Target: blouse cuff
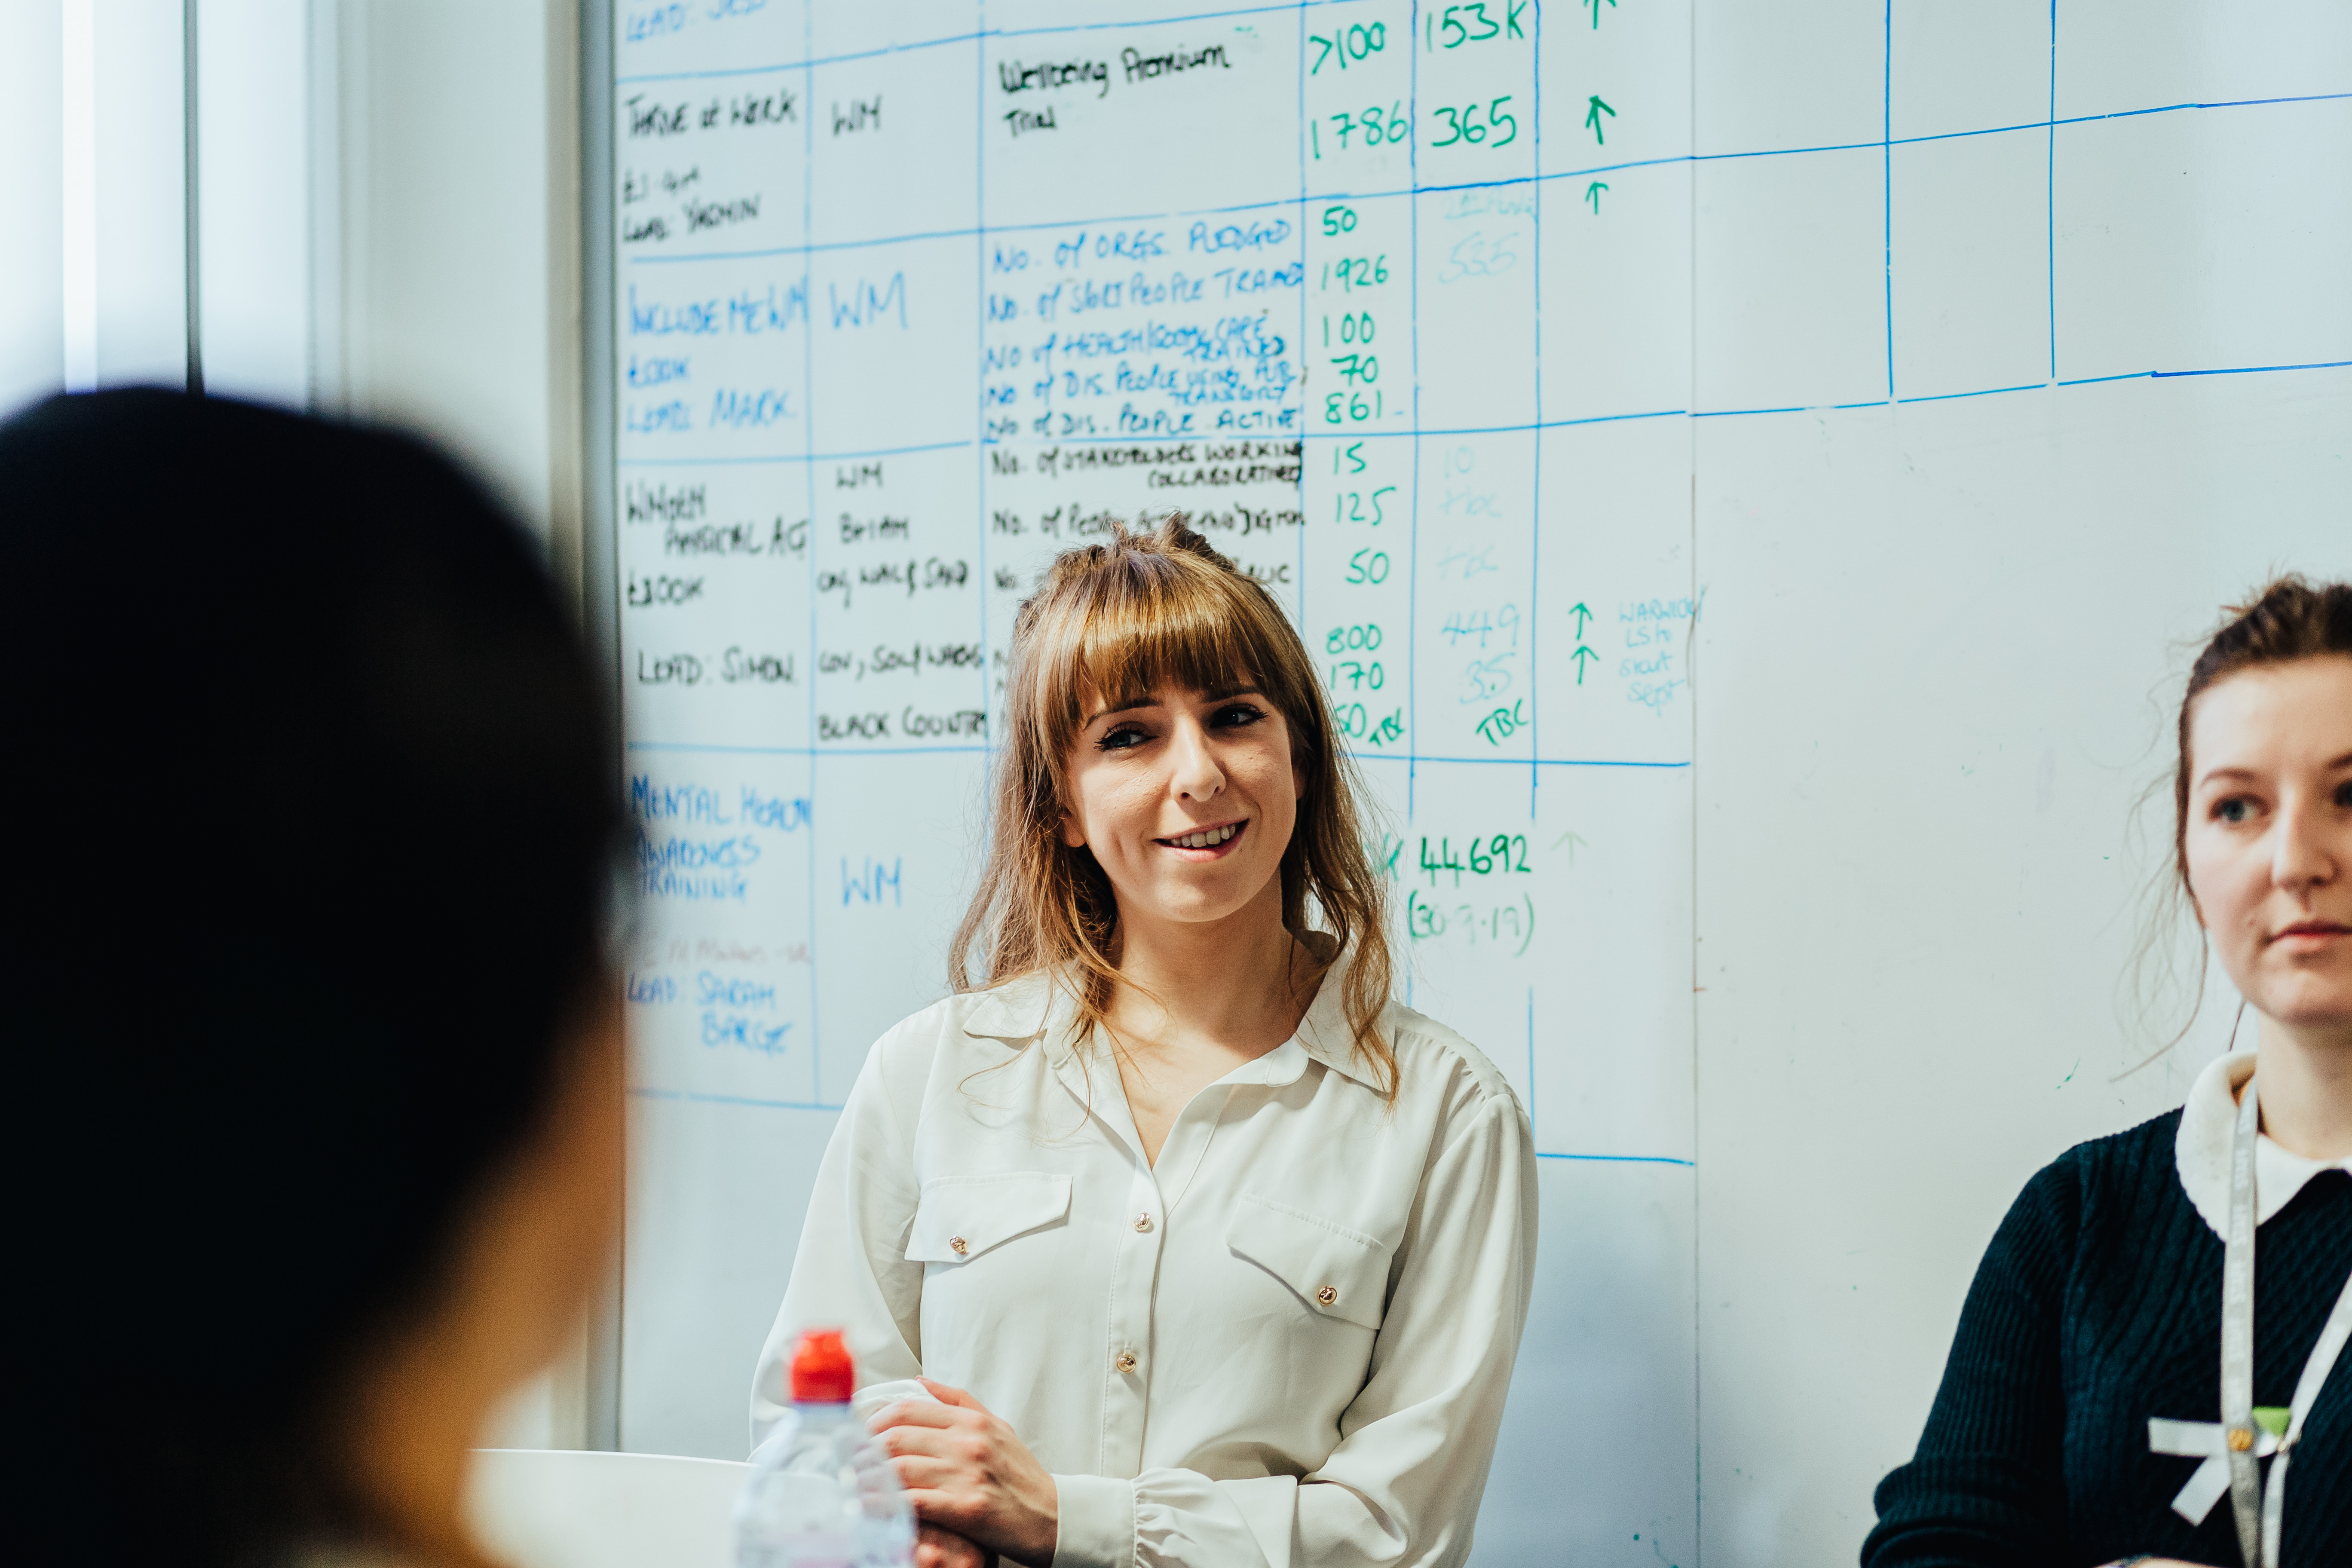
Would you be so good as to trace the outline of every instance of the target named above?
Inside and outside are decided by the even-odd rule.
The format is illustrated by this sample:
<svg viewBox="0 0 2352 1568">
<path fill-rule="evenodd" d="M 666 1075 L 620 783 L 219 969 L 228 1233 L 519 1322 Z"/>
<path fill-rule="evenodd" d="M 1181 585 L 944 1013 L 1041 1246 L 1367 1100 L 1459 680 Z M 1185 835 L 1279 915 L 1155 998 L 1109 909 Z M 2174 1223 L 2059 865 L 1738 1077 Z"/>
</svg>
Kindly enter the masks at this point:
<svg viewBox="0 0 2352 1568">
<path fill-rule="evenodd" d="M 1057 1474 L 1054 1477 L 1057 1493 L 1057 1538 L 1051 1568 L 1132 1568 L 1136 1562 L 1136 1505 L 1133 1481 L 1093 1475 Z"/>
</svg>

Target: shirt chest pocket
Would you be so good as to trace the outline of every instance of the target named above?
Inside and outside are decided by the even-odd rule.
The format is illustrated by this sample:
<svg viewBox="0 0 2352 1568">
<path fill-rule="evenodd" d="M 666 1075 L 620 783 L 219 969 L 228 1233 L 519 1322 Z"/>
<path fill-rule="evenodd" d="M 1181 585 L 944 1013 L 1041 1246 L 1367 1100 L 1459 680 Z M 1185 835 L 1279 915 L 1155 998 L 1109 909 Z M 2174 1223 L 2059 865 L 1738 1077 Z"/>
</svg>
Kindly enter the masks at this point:
<svg viewBox="0 0 2352 1568">
<path fill-rule="evenodd" d="M 980 1176 L 939 1178 L 923 1184 L 905 1255 L 908 1261 L 946 1264 L 967 1262 L 1012 1239 L 1045 1227 L 1067 1223 L 1072 1179 L 1065 1173 L 1019 1172 Z"/>
<path fill-rule="evenodd" d="M 1377 1331 L 1382 1322 L 1391 1250 L 1374 1238 L 1256 1194 L 1243 1192 L 1228 1226 L 1226 1242 L 1230 1252 L 1274 1276 L 1313 1314 Z"/>
</svg>

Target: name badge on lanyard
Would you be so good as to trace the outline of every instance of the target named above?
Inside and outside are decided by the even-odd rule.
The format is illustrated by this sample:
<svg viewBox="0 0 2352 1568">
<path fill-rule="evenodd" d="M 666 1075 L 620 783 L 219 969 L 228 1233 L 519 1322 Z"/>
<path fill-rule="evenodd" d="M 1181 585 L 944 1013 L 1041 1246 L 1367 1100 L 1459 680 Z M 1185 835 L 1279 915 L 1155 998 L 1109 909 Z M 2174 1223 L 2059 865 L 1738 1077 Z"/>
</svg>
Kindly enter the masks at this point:
<svg viewBox="0 0 2352 1568">
<path fill-rule="evenodd" d="M 2221 1371 L 2221 1422 L 2201 1423 L 2150 1418 L 2149 1447 L 2157 1453 L 2205 1458 L 2172 1502 L 2174 1510 L 2192 1524 L 2201 1524 L 2225 1489 L 2231 1497 L 2245 1568 L 2278 1568 L 2284 1496 L 2289 1464 L 2307 1415 L 2352 1332 L 2352 1278 L 2348 1278 L 2298 1380 L 2289 1408 L 2257 1408 L 2252 1405 L 2253 1300 L 2256 1194 L 2255 1164 L 2259 1123 L 2256 1079 L 2250 1078 L 2242 1092 L 2231 1149 L 2229 1227 L 2225 1241 Z M 2273 1459 L 2266 1485 L 2257 1465 L 2263 1457 Z"/>
</svg>

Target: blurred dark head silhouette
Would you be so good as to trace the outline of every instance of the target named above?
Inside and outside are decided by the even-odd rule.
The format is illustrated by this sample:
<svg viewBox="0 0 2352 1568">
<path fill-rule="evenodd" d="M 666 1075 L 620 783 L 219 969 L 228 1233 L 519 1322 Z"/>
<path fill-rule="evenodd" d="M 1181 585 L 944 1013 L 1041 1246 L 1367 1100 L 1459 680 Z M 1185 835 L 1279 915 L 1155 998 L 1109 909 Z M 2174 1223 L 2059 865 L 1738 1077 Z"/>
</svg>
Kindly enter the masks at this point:
<svg viewBox="0 0 2352 1568">
<path fill-rule="evenodd" d="M 347 1450 L 366 1356 L 445 1307 L 471 1221 L 564 1101 L 568 1057 L 600 1005 L 618 821 L 601 687 L 530 539 L 477 481 L 420 441 L 215 399 L 132 390 L 50 400 L 0 426 L 0 558 L 11 597 L 0 625 L 12 760 L 1 773 L 18 858 L 6 964 L 11 1112 L 5 1145 L 16 1311 L 17 1537 L 30 1530 L 37 1561 L 260 1563 L 375 1529 Z"/>
</svg>

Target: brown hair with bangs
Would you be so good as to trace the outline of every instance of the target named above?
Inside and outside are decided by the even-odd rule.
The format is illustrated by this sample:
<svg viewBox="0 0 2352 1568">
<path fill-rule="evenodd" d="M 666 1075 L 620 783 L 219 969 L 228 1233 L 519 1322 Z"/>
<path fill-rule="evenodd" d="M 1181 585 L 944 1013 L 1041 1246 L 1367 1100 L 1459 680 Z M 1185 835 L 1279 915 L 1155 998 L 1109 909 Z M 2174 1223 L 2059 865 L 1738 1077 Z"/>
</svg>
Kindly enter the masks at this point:
<svg viewBox="0 0 2352 1568">
<path fill-rule="evenodd" d="M 1388 1099 L 1397 1089 L 1395 1054 L 1377 1027 L 1393 983 L 1385 889 L 1365 847 L 1356 802 L 1360 783 L 1297 631 L 1271 595 L 1174 515 L 1149 532 L 1114 524 L 1110 542 L 1063 552 L 1015 617 L 1005 700 L 1006 731 L 993 780 L 988 862 L 950 949 L 950 984 L 964 992 L 1041 971 L 1073 992 L 1084 1032 L 1102 1026 L 1120 976 L 1113 959 L 1118 915 L 1113 889 L 1090 850 L 1063 844 L 1069 749 L 1084 726 L 1088 694 L 1113 699 L 1169 687 L 1204 692 L 1245 680 L 1283 714 L 1305 793 L 1280 867 L 1284 926 L 1297 936 L 1309 932 L 1310 908 L 1343 950 L 1354 946 L 1340 1002 L 1356 1047 Z"/>
</svg>

